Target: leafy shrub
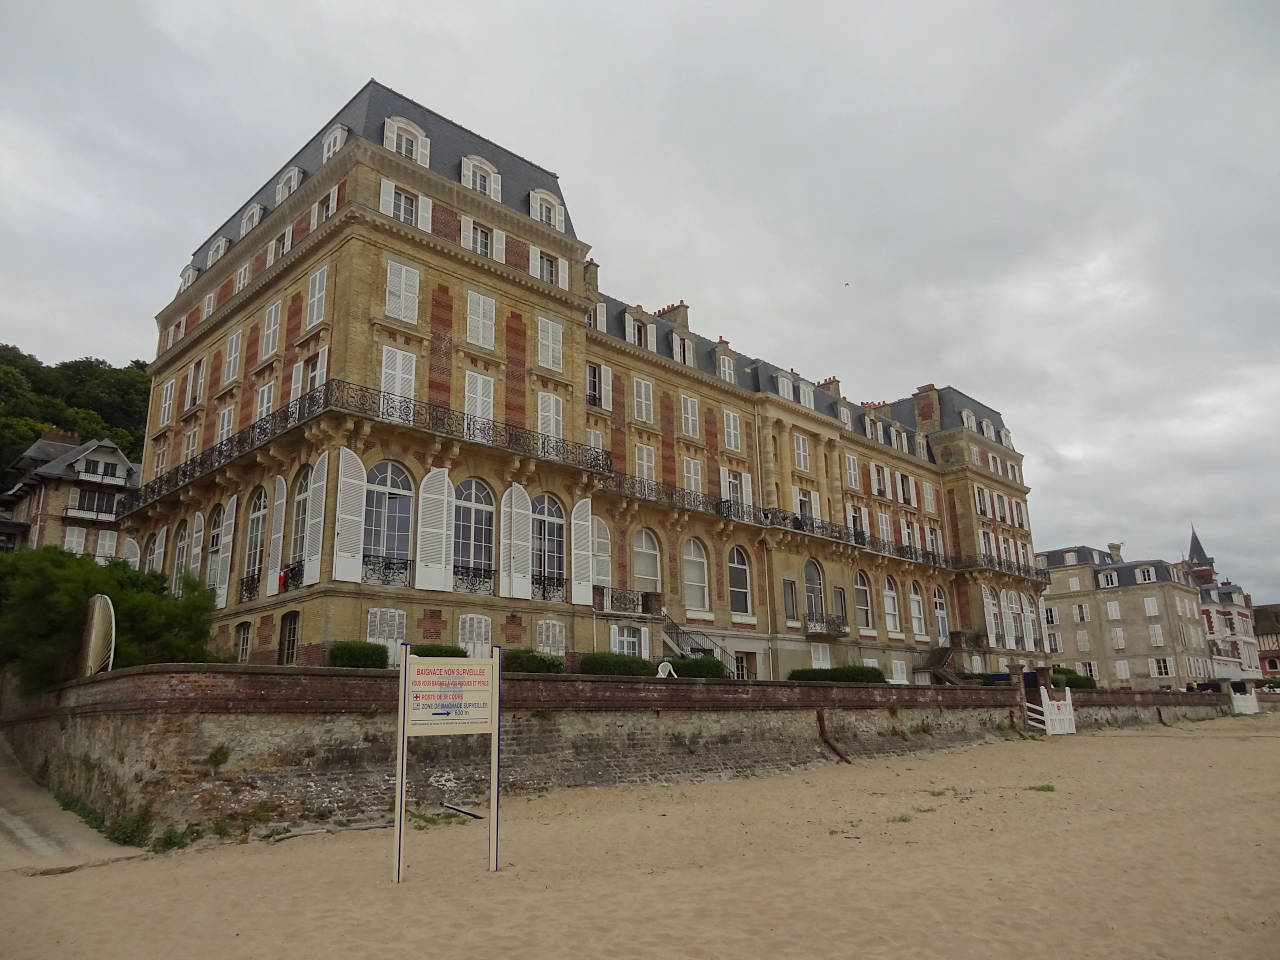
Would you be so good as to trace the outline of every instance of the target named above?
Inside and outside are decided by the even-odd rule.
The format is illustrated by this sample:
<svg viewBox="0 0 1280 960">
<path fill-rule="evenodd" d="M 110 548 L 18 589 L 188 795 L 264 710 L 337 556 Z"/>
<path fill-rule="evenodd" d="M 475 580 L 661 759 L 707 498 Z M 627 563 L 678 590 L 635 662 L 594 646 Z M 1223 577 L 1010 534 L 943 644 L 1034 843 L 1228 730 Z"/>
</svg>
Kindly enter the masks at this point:
<svg viewBox="0 0 1280 960">
<path fill-rule="evenodd" d="M 1097 683 L 1095 679 L 1090 677 L 1084 676 L 1074 675 L 1065 677 L 1065 686 L 1074 689 L 1097 689 Z"/>
<path fill-rule="evenodd" d="M 1079 674 L 1075 670 L 1064 665 L 1055 665 L 1051 668 L 1053 674 L 1058 674 L 1066 676 L 1078 676 Z"/>
<path fill-rule="evenodd" d="M 152 830 L 151 810 L 143 808 L 134 813 L 123 815 L 111 822 L 104 832 L 108 839 L 119 844 L 140 847 L 147 847 Z"/>
<path fill-rule="evenodd" d="M 388 650 L 384 645 L 361 641 L 338 641 L 328 647 L 328 664 L 333 667 L 386 669 L 388 660 Z"/>
<path fill-rule="evenodd" d="M 963 681 L 970 683 L 984 684 L 989 680 L 991 675 L 989 673 L 961 672 L 957 672 L 957 677 Z"/>
<path fill-rule="evenodd" d="M 513 649 L 504 652 L 502 662 L 503 671 L 530 673 L 562 673 L 564 669 L 564 658 L 527 649 Z"/>
<path fill-rule="evenodd" d="M 467 652 L 459 646 L 446 644 L 432 644 L 418 644 L 411 646 L 411 655 L 421 657 L 441 657 L 464 658 L 468 656 Z"/>
<path fill-rule="evenodd" d="M 710 656 L 704 656 L 696 658 L 674 659 L 670 662 L 678 678 L 704 678 L 723 679 L 726 675 L 726 668 L 724 663 L 716 657 Z"/>
<path fill-rule="evenodd" d="M 886 683 L 883 672 L 877 667 L 863 666 L 844 666 L 831 668 L 804 668 L 792 670 L 788 676 L 789 681 L 816 681 L 866 683 Z"/>
<path fill-rule="evenodd" d="M 656 665 L 640 657 L 611 653 L 591 653 L 581 656 L 579 663 L 579 672 L 583 674 L 601 675 L 656 676 Z"/>
</svg>

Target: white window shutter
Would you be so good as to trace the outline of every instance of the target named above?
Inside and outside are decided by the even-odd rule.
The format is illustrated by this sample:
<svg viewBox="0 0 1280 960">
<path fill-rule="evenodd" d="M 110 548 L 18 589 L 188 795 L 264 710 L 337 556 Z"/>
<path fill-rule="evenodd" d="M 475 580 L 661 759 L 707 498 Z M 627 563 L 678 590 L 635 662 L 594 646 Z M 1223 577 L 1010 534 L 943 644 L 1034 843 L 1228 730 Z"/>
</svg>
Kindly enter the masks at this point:
<svg viewBox="0 0 1280 960">
<path fill-rule="evenodd" d="M 292 243 L 292 239 L 293 225 L 291 224 L 286 227 L 284 234 L 283 253 L 287 253 L 291 249 Z"/>
<path fill-rule="evenodd" d="M 845 504 L 845 517 L 846 527 L 850 529 L 855 529 L 857 525 L 855 517 L 856 508 L 851 504 Z"/>
<path fill-rule="evenodd" d="M 398 381 L 398 368 L 397 355 L 399 351 L 395 348 L 384 344 L 382 352 L 382 361 L 380 385 L 380 391 L 384 394 L 395 395 Z"/>
<path fill-rule="evenodd" d="M 1149 676 L 1154 677 L 1158 677 L 1158 672 L 1155 658 L 1149 658 L 1148 662 L 1149 666 Z"/>
<path fill-rule="evenodd" d="M 657 348 L 656 324 L 652 323 L 646 323 L 646 347 L 651 351 L 656 352 Z"/>
<path fill-rule="evenodd" d="M 396 125 L 389 120 L 384 120 L 384 135 L 383 144 L 386 149 L 395 151 L 396 141 Z"/>
<path fill-rule="evenodd" d="M 466 216 L 461 216 L 461 231 L 460 242 L 465 249 L 472 250 L 473 228 L 473 218 Z"/>
<path fill-rule="evenodd" d="M 424 136 L 418 138 L 417 156 L 416 157 L 417 162 L 425 167 L 429 167 L 430 151 L 430 139 Z"/>
<path fill-rule="evenodd" d="M 529 249 L 529 274 L 535 277 L 540 277 L 540 249 L 530 244 Z"/>
<path fill-rule="evenodd" d="M 584 498 L 574 505 L 572 512 L 571 531 L 572 566 L 572 603 L 582 605 L 591 605 L 593 600 L 592 593 L 592 504 L 590 498 Z"/>
<path fill-rule="evenodd" d="M 215 597 L 216 607 L 220 609 L 226 607 L 237 502 L 237 495 L 232 495 L 225 504 L 222 524 L 220 532 L 220 548 L 217 560 L 218 564 L 215 581 Z"/>
<path fill-rule="evenodd" d="M 329 193 L 329 216 L 333 216 L 336 211 L 338 203 L 338 186 L 334 184 Z"/>
<path fill-rule="evenodd" d="M 870 535 L 871 532 L 869 518 L 869 508 L 865 507 L 861 507 L 860 510 L 862 529 L 866 534 Z"/>
<path fill-rule="evenodd" d="M 310 214 L 310 225 L 309 230 L 314 231 L 318 225 L 319 219 L 319 207 L 318 201 L 312 204 Z"/>
<path fill-rule="evenodd" d="M 203 550 L 205 525 L 202 512 L 196 511 L 193 518 L 192 525 L 191 547 L 190 560 L 188 569 L 191 574 L 199 579 Z M 101 548 L 101 540 L 102 534 L 100 534 L 99 544 Z"/>
<path fill-rule="evenodd" d="M 493 259 L 500 263 L 505 263 L 505 249 L 506 235 L 504 231 L 499 230 L 495 230 L 493 234 L 492 255 Z"/>
<path fill-rule="evenodd" d="M 820 499 L 818 491 L 811 491 L 809 497 L 812 515 L 815 520 L 821 521 Z"/>
<path fill-rule="evenodd" d="M 528 208 L 530 217 L 536 220 L 540 220 L 540 210 L 538 197 L 534 191 L 530 191 L 528 198 Z"/>
<path fill-rule="evenodd" d="M 541 391 L 538 395 L 538 432 L 544 435 L 553 436 L 553 395 Z"/>
<path fill-rule="evenodd" d="M 305 537 L 304 556 L 303 585 L 311 585 L 320 581 L 320 564 L 322 551 L 329 452 L 325 450 L 317 459 L 312 471 L 307 502 L 307 528 Z"/>
<path fill-rule="evenodd" d="M 365 489 L 366 481 L 364 468 L 359 456 L 348 447 L 341 447 L 339 453 L 339 464 L 333 561 L 333 580 L 360 583 L 362 578 L 362 556 Z"/>
<path fill-rule="evenodd" d="M 393 215 L 394 201 L 394 191 L 395 187 L 394 182 L 386 178 L 382 178 L 380 188 L 379 212 L 389 216 Z"/>
<path fill-rule="evenodd" d="M 434 466 L 420 484 L 418 508 L 418 529 L 415 586 L 419 589 L 453 591 L 454 488 L 446 469 Z"/>
<path fill-rule="evenodd" d="M 565 214 L 564 206 L 561 204 L 556 204 L 556 227 L 560 232 L 564 232 L 565 228 L 565 224 L 564 220 Z"/>
<path fill-rule="evenodd" d="M 299 362 L 294 365 L 292 372 L 292 378 L 290 396 L 290 402 L 298 400 L 301 394 L 303 375 L 303 363 Z"/>
<path fill-rule="evenodd" d="M 275 258 L 275 243 L 273 239 L 266 246 L 266 264 L 269 268 L 273 263 Z"/>
<path fill-rule="evenodd" d="M 900 531 L 901 541 L 903 545 L 910 545 L 910 538 L 908 521 L 904 519 L 900 519 Z"/>
<path fill-rule="evenodd" d="M 595 305 L 595 325 L 597 329 L 604 331 L 607 324 L 607 307 L 604 302 L 600 302 Z"/>
<path fill-rule="evenodd" d="M 415 269 L 405 268 L 404 273 L 404 284 L 402 292 L 402 306 L 401 319 L 416 324 L 418 317 L 419 287 L 419 271 Z"/>
<path fill-rule="evenodd" d="M 646 626 L 640 627 L 641 643 L 641 657 L 647 661 L 650 657 L 650 628 Z"/>
<path fill-rule="evenodd" d="M 793 512 L 798 515 L 801 513 L 801 493 L 800 488 L 796 485 L 792 485 L 793 508 Z"/>
<path fill-rule="evenodd" d="M 741 478 L 742 492 L 742 501 L 745 506 L 749 507 L 753 506 L 752 491 L 752 480 L 751 475 L 747 473 L 743 473 Z"/>
<path fill-rule="evenodd" d="M 565 290 L 569 290 L 569 266 L 568 261 L 564 258 L 558 258 L 557 273 L 557 281 L 560 288 Z"/>
<path fill-rule="evenodd" d="M 461 161 L 461 174 L 460 178 L 462 183 L 469 188 L 472 182 L 472 161 L 467 157 L 463 157 Z"/>
<path fill-rule="evenodd" d="M 489 194 L 492 199 L 501 203 L 501 175 L 497 173 L 493 173 L 489 178 L 490 190 Z"/>
<path fill-rule="evenodd" d="M 720 485 L 720 493 L 721 499 L 729 499 L 729 469 L 724 466 L 719 467 Z"/>
<path fill-rule="evenodd" d="M 518 483 L 512 485 L 504 494 L 501 501 L 500 574 L 501 595 L 516 598 L 531 599 L 531 578 L 532 516 L 531 501 L 525 488 Z"/>
<path fill-rule="evenodd" d="M 432 199 L 420 194 L 418 198 L 417 225 L 419 229 L 429 233 L 432 231 Z"/>
<path fill-rule="evenodd" d="M 600 369 L 601 405 L 604 410 L 612 410 L 612 404 L 613 382 L 611 367 L 601 364 Z"/>
<path fill-rule="evenodd" d="M 267 580 L 265 587 L 265 596 L 274 596 L 279 593 L 281 563 L 283 548 L 284 524 L 287 501 L 287 486 L 283 477 L 276 475 L 274 482 L 274 498 L 271 517 L 270 536 L 265 574 Z"/>
<path fill-rule="evenodd" d="M 609 629 L 610 653 L 616 653 L 620 652 L 619 633 L 619 629 L 617 625 L 610 625 Z"/>
</svg>

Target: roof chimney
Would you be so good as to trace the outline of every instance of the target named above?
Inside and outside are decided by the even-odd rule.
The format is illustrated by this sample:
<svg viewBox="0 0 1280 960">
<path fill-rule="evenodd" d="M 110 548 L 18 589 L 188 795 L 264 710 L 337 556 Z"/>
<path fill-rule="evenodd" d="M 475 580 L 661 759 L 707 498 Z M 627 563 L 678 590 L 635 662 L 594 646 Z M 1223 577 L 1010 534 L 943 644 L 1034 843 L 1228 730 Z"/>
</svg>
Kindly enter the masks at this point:
<svg viewBox="0 0 1280 960">
<path fill-rule="evenodd" d="M 1109 543 L 1108 547 L 1112 562 L 1115 563 L 1122 563 L 1123 561 L 1121 553 L 1122 543 Z"/>
<path fill-rule="evenodd" d="M 689 331 L 688 307 L 682 299 L 678 304 L 670 304 L 655 312 L 655 316 L 659 317 L 671 323 L 678 329 L 685 333 Z"/>
<path fill-rule="evenodd" d="M 584 280 L 587 296 L 590 298 L 599 298 L 598 277 L 599 265 L 592 259 L 588 259 L 584 266 Z"/>
</svg>

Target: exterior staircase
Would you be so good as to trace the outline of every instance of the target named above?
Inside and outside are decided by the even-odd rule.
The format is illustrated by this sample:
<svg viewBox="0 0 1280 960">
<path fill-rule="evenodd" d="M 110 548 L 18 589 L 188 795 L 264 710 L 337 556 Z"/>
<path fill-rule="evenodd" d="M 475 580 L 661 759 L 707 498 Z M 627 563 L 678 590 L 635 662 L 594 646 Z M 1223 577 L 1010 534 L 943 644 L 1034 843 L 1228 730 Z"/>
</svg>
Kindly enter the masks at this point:
<svg viewBox="0 0 1280 960">
<path fill-rule="evenodd" d="M 735 662 L 732 653 L 719 644 L 708 635 L 702 632 L 685 628 L 672 619 L 664 609 L 661 616 L 663 638 L 666 645 L 678 658 L 694 658 L 708 656 L 714 657 L 724 663 L 726 668 L 726 676 L 731 677 L 735 676 Z"/>
<path fill-rule="evenodd" d="M 956 685 L 960 684 L 961 680 L 950 668 L 950 661 L 955 648 L 948 646 L 942 646 L 931 649 L 924 665 L 931 673 L 936 682 L 943 684 Z"/>
</svg>

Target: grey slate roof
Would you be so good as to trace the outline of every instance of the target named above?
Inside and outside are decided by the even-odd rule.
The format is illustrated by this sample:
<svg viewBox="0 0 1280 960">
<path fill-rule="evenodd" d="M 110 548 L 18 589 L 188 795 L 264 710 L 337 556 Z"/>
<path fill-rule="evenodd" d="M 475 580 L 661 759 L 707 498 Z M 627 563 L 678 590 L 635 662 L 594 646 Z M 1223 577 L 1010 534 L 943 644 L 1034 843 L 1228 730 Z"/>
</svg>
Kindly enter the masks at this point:
<svg viewBox="0 0 1280 960">
<path fill-rule="evenodd" d="M 255 203 L 261 204 L 267 212 L 275 208 L 275 185 L 285 171 L 294 166 L 303 170 L 303 182 L 322 167 L 323 137 L 338 123 L 348 128 L 348 138 L 357 137 L 382 145 L 383 119 L 392 116 L 402 117 L 423 128 L 430 141 L 429 169 L 454 181 L 460 180 L 462 157 L 472 155 L 481 156 L 495 166 L 502 179 L 502 203 L 528 216 L 528 193 L 534 189 L 545 189 L 564 202 L 557 175 L 531 162 L 371 79 L 328 121 L 246 201 L 233 215 L 194 251 L 191 263 L 199 272 L 205 269 L 209 250 L 219 237 L 225 237 L 231 245 L 224 257 L 230 256 L 240 241 L 240 222 L 245 212 Z M 251 242 L 255 250 L 266 243 L 267 237 L 254 228 L 244 239 Z M 565 234 L 576 238 L 566 204 L 565 215 Z"/>
<path fill-rule="evenodd" d="M 999 431 L 1004 429 L 1003 419 L 1000 413 L 951 386 L 938 388 L 940 422 L 942 431 L 963 426 L 962 410 L 967 409 L 972 411 L 979 422 L 985 419 L 990 421 Z"/>
<path fill-rule="evenodd" d="M 1192 563 L 1198 565 L 1208 565 L 1212 564 L 1212 559 L 1206 553 L 1193 526 L 1188 554 L 1188 560 Z"/>
<path fill-rule="evenodd" d="M 127 486 L 137 486 L 139 476 L 139 467 L 131 463 L 113 442 L 105 440 L 91 440 L 69 449 L 35 469 L 33 474 L 43 477 L 67 479 L 74 479 L 78 475 L 73 465 L 84 456 L 99 449 L 107 450 L 117 455 L 127 465 L 124 477 Z"/>
</svg>

